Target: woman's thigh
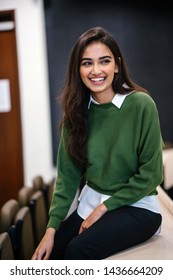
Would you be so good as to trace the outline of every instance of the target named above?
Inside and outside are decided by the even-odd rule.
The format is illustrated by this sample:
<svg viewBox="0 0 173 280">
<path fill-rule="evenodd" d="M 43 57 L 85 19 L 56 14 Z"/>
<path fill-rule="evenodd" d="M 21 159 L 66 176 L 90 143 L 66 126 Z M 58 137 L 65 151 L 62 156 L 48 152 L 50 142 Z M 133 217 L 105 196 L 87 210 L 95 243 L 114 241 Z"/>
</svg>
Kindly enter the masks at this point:
<svg viewBox="0 0 173 280">
<path fill-rule="evenodd" d="M 65 259 L 103 259 L 111 255 L 141 243 L 147 240 L 155 234 L 159 227 L 161 223 L 161 215 L 150 211 L 145 209 L 129 206 L 127 206 L 108 212 L 89 228 L 82 233 L 75 236 L 68 244 L 65 250 Z"/>
</svg>

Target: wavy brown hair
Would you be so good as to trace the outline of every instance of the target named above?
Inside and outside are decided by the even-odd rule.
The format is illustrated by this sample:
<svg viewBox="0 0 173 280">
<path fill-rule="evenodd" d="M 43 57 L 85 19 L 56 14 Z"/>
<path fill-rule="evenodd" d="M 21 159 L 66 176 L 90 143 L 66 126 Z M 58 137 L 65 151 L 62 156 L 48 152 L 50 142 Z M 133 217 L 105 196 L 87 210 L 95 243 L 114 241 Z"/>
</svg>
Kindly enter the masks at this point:
<svg viewBox="0 0 173 280">
<path fill-rule="evenodd" d="M 113 55 L 119 70 L 119 72 L 115 73 L 112 85 L 112 87 L 115 93 L 125 94 L 130 91 L 134 91 L 138 90 L 142 91 L 147 92 L 145 89 L 133 82 L 129 76 L 125 62 L 122 54 L 118 45 L 112 35 L 108 31 L 101 27 L 95 27 L 88 30 L 79 37 L 71 51 L 69 63 L 67 70 L 66 78 L 65 83 L 58 98 L 58 100 L 62 106 L 63 114 L 62 118 L 61 125 L 65 125 L 68 131 L 68 136 L 67 149 L 71 155 L 81 167 L 86 167 L 88 163 L 87 158 L 86 148 L 88 132 L 87 125 L 88 104 L 90 96 L 90 90 L 85 86 L 80 77 L 80 67 L 81 61 L 85 48 L 94 41 L 103 43 L 109 48 Z"/>
</svg>

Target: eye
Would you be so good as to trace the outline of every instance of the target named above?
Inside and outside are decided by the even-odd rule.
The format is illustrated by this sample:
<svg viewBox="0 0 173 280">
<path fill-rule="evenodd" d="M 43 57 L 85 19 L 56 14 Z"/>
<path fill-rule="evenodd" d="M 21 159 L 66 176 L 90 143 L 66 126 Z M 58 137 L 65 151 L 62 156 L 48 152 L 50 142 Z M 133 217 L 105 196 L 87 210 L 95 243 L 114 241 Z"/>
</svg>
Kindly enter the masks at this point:
<svg viewBox="0 0 173 280">
<path fill-rule="evenodd" d="M 93 63 L 90 61 L 82 61 L 81 64 L 81 66 L 89 66 Z"/>
<path fill-rule="evenodd" d="M 110 63 L 110 59 L 103 59 L 102 61 L 101 59 L 101 64 L 109 64 Z"/>
</svg>

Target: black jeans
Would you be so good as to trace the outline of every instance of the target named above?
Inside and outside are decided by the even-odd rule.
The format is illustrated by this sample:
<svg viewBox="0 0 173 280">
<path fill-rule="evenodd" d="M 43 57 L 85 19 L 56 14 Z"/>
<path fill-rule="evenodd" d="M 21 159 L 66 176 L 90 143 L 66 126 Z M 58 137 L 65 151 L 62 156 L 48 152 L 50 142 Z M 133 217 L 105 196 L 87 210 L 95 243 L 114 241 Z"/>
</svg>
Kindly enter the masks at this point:
<svg viewBox="0 0 173 280">
<path fill-rule="evenodd" d="M 127 206 L 115 210 L 109 211 L 104 215 L 95 223 L 81 234 L 78 234 L 80 226 L 83 220 L 75 211 L 62 223 L 58 231 L 56 232 L 54 246 L 50 259 L 73 260 L 99 260 L 104 259 L 116 253 L 141 243 L 144 242 L 153 236 L 161 225 L 162 217 L 161 215 L 138 207 Z"/>
</svg>

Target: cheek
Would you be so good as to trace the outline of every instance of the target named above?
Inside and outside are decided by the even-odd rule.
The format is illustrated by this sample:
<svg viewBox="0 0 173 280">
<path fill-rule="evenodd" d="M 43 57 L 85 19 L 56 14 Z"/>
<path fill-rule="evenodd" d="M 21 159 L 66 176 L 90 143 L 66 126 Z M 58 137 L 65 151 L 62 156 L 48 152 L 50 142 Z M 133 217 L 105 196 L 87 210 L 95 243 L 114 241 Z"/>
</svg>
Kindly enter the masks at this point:
<svg viewBox="0 0 173 280">
<path fill-rule="evenodd" d="M 80 76 L 82 80 L 86 79 L 88 74 L 89 73 L 85 70 L 84 69 L 80 69 Z"/>
<path fill-rule="evenodd" d="M 80 67 L 79 72 L 80 75 L 82 79 L 83 76 L 83 71 Z"/>
</svg>

